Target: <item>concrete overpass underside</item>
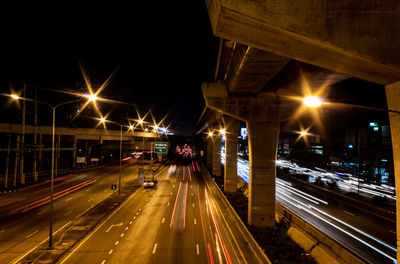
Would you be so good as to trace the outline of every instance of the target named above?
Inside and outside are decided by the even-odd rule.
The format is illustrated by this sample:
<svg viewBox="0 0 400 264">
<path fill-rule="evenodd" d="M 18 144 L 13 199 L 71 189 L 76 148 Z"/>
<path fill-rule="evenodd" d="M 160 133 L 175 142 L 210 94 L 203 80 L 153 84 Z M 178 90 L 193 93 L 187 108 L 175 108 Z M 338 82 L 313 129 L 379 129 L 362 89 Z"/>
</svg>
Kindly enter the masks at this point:
<svg viewBox="0 0 400 264">
<path fill-rule="evenodd" d="M 400 18 L 400 3 L 396 1 L 354 1 L 350 0 L 332 1 L 288 1 L 206 0 L 211 25 L 215 36 L 220 37 L 220 48 L 216 64 L 215 79 L 213 83 L 203 83 L 202 89 L 206 107 L 198 123 L 196 134 L 200 135 L 207 131 L 214 131 L 224 127 L 226 131 L 225 148 L 226 152 L 225 175 L 225 191 L 235 191 L 232 182 L 237 179 L 236 162 L 237 148 L 238 119 L 247 123 L 249 141 L 249 196 L 248 221 L 250 225 L 263 226 L 274 226 L 275 202 L 275 164 L 280 123 L 290 117 L 298 106 L 298 101 L 292 101 L 287 98 L 303 96 L 352 77 L 387 86 L 388 109 L 400 110 L 400 35 L 400 31 L 397 25 Z M 400 191 L 400 118 L 398 114 L 390 113 L 390 118 L 395 166 L 396 190 Z M 220 149 L 220 134 L 207 139 L 207 164 L 218 177 L 220 164 L 215 161 Z M 400 230 L 400 203 L 398 199 L 397 206 L 397 230 Z M 399 232 L 396 239 L 400 241 Z"/>
</svg>

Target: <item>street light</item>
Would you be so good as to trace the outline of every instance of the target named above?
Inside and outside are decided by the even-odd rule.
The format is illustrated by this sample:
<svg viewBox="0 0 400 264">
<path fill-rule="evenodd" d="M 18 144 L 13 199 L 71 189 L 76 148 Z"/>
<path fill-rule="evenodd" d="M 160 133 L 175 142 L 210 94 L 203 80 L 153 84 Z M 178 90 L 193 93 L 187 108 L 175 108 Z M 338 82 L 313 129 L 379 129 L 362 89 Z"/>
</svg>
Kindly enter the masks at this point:
<svg viewBox="0 0 400 264">
<path fill-rule="evenodd" d="M 118 194 L 122 193 L 121 192 L 121 182 L 122 164 L 122 129 L 124 125 L 122 125 L 114 121 L 108 120 L 107 120 L 103 117 L 101 117 L 100 120 L 102 123 L 106 123 L 106 122 L 118 125 L 120 126 L 120 151 L 119 168 L 119 178 L 118 182 L 119 182 L 118 190 Z M 132 127 L 133 129 L 133 126 Z"/>
<path fill-rule="evenodd" d="M 322 101 L 319 97 L 315 96 L 308 96 L 304 98 L 303 99 L 303 103 L 307 106 L 314 108 L 321 106 L 323 102 Z"/>
<path fill-rule="evenodd" d="M 50 191 L 51 189 L 50 202 L 50 209 L 49 230 L 49 244 L 48 249 L 53 249 L 53 243 L 52 238 L 53 234 L 52 229 L 53 231 L 53 210 L 54 204 L 53 200 L 54 186 L 54 156 L 55 148 L 54 150 L 55 136 L 55 123 L 56 109 L 60 106 L 77 102 L 83 99 L 78 99 L 62 103 L 56 105 L 52 105 L 48 103 L 40 101 L 27 98 L 19 97 L 18 95 L 12 94 L 11 93 L 10 97 L 16 100 L 20 100 L 19 99 L 27 101 L 35 102 L 35 101 L 40 104 L 48 106 L 52 109 L 52 143 L 52 151 L 51 172 L 51 179 L 50 184 L 51 182 Z"/>
<path fill-rule="evenodd" d="M 300 134 L 300 136 L 304 136 L 308 135 L 308 132 L 306 131 L 301 131 Z"/>
<path fill-rule="evenodd" d="M 9 96 L 16 100 L 20 99 L 20 97 L 19 96 L 15 94 L 12 94 Z"/>
</svg>

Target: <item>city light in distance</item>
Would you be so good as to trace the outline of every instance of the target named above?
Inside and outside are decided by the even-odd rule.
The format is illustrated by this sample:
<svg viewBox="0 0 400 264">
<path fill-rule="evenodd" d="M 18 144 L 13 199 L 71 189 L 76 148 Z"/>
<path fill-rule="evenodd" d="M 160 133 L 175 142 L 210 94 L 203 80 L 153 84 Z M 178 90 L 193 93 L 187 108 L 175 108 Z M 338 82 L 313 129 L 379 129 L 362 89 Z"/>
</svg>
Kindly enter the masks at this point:
<svg viewBox="0 0 400 264">
<path fill-rule="evenodd" d="M 133 125 L 130 125 L 129 128 L 131 130 L 133 130 L 134 126 L 133 128 Z"/>
<path fill-rule="evenodd" d="M 224 130 L 226 129 L 221 129 L 220 132 L 223 136 L 224 135 L 226 131 Z"/>
<path fill-rule="evenodd" d="M 208 132 L 208 134 L 211 138 L 213 136 L 213 132 L 209 131 L 211 132 Z"/>
<path fill-rule="evenodd" d="M 100 117 L 100 121 L 104 123 L 106 122 L 106 119 L 102 117 L 101 119 Z"/>
</svg>

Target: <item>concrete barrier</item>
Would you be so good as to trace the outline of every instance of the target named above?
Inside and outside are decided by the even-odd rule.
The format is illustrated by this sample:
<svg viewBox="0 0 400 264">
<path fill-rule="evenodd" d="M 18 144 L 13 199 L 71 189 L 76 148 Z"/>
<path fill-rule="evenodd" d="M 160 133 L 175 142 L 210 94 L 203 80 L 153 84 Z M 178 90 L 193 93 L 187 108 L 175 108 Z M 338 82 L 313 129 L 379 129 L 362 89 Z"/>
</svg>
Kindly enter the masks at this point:
<svg viewBox="0 0 400 264">
<path fill-rule="evenodd" d="M 277 203 L 276 204 L 276 218 L 277 222 L 284 221 L 291 226 L 288 231 L 289 236 L 307 252 L 315 258 L 317 262 L 322 264 L 329 263 L 338 263 L 355 264 L 370 263 L 357 254 L 346 249 L 333 239 L 329 237 L 310 224 L 306 222 L 290 210 Z"/>
</svg>

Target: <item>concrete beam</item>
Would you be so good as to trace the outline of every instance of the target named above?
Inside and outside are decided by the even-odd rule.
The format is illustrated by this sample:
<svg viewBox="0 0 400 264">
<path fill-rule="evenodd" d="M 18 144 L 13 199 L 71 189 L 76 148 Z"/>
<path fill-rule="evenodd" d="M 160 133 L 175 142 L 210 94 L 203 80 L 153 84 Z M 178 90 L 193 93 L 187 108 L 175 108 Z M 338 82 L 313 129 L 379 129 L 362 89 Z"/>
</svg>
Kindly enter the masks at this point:
<svg viewBox="0 0 400 264">
<path fill-rule="evenodd" d="M 241 121 L 264 121 L 267 115 L 271 118 L 275 118 L 277 122 L 281 118 L 278 106 L 279 99 L 275 94 L 269 93 L 265 93 L 261 96 L 253 97 L 240 97 L 228 96 L 225 84 L 221 82 L 215 83 L 203 83 L 202 86 L 203 95 L 205 100 L 206 106 L 219 113 L 230 116 Z"/>
<path fill-rule="evenodd" d="M 80 140 L 99 140 L 101 136 L 105 140 L 120 140 L 120 130 L 113 130 L 82 128 L 74 128 L 60 127 L 56 127 L 56 135 L 65 135 L 76 136 Z M 0 133 L 21 133 L 22 129 L 22 124 L 16 124 L 0 123 Z M 152 133 L 124 131 L 123 134 L 123 141 L 128 140 L 133 137 L 157 138 L 158 136 Z M 38 134 L 48 135 L 52 134 L 52 126 L 38 126 Z M 25 125 L 25 134 L 34 134 L 35 127 L 30 125 Z"/>
<path fill-rule="evenodd" d="M 256 0 L 252 1 L 242 0 L 231 1 L 225 0 L 206 0 L 212 28 L 216 36 L 226 39 L 236 41 L 245 45 L 314 65 L 336 72 L 381 84 L 393 83 L 400 80 L 400 32 L 397 27 L 397 23 L 400 19 L 399 7 L 397 1 L 356 1 L 346 0 L 333 2 L 328 0 L 314 1 L 292 1 L 288 0 L 272 1 Z"/>
</svg>

